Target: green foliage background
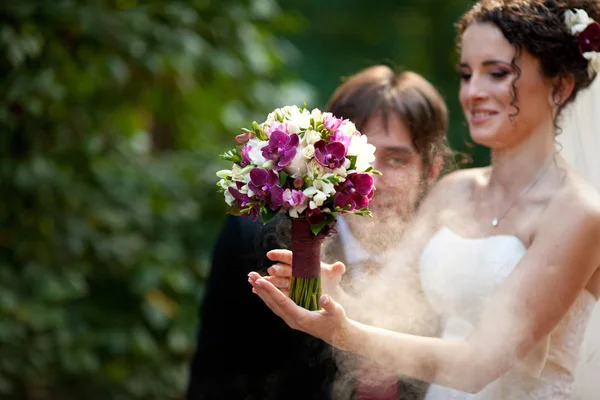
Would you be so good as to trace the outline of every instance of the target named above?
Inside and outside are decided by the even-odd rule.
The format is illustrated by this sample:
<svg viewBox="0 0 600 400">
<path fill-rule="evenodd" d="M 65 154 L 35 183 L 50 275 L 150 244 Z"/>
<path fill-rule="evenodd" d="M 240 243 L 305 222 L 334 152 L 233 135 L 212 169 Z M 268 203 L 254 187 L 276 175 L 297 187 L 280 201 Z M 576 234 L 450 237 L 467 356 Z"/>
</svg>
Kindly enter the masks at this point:
<svg viewBox="0 0 600 400">
<path fill-rule="evenodd" d="M 265 116 L 273 107 L 307 101 L 309 107 L 322 107 L 341 77 L 378 62 L 415 70 L 434 82 L 447 98 L 452 114 L 451 142 L 460 150 L 466 137 L 456 99 L 453 20 L 467 7 L 464 0 L 380 0 L 376 3 L 356 0 L 303 1 L 285 0 L 209 0 L 140 2 L 133 0 L 19 0 L 0 5 L 0 189 L 0 399 L 181 399 L 198 324 L 197 312 L 209 266 L 211 248 L 225 213 L 224 203 L 216 193 L 214 172 L 225 166 L 216 155 L 232 146 L 237 129 Z M 475 153 L 477 163 L 485 163 L 485 154 Z"/>
</svg>

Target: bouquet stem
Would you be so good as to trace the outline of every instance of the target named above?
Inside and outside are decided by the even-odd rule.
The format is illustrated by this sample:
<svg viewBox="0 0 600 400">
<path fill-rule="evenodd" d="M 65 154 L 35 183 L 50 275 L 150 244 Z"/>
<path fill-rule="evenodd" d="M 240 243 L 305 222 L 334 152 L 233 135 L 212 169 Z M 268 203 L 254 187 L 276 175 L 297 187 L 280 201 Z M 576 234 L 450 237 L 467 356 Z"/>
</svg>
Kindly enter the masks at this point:
<svg viewBox="0 0 600 400">
<path fill-rule="evenodd" d="M 314 235 L 311 229 L 309 222 L 305 219 L 292 219 L 291 249 L 293 253 L 292 270 L 292 275 L 290 289 L 290 298 L 298 305 L 306 309 L 313 311 L 320 309 L 319 303 L 319 299 L 321 295 L 320 260 L 320 255 L 321 245 L 323 238 L 319 235 Z"/>
</svg>

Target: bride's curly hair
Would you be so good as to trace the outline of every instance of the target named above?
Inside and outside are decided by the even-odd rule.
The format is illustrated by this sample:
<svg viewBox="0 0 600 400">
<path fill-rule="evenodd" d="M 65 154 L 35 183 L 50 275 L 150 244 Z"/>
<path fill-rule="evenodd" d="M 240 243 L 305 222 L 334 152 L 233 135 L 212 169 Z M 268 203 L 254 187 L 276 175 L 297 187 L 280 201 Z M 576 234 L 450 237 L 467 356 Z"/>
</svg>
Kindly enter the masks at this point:
<svg viewBox="0 0 600 400">
<path fill-rule="evenodd" d="M 580 52 L 576 37 L 572 35 L 564 20 L 564 12 L 571 9 L 582 9 L 594 20 L 600 22 L 600 0 L 481 0 L 462 16 L 456 26 L 458 31 L 457 44 L 457 49 L 460 54 L 460 42 L 466 29 L 474 23 L 491 23 L 500 29 L 509 43 L 515 47 L 516 53 L 512 61 L 512 66 L 517 72 L 517 77 L 515 81 L 519 79 L 520 71 L 515 63 L 524 49 L 540 61 L 543 75 L 549 78 L 564 77 L 573 74 L 575 84 L 571 96 L 562 104 L 561 108 L 573 101 L 580 90 L 588 87 L 593 81 L 596 75 L 590 76 L 588 72 L 588 62 Z M 513 106 L 516 107 L 517 95 L 513 81 Z"/>
</svg>

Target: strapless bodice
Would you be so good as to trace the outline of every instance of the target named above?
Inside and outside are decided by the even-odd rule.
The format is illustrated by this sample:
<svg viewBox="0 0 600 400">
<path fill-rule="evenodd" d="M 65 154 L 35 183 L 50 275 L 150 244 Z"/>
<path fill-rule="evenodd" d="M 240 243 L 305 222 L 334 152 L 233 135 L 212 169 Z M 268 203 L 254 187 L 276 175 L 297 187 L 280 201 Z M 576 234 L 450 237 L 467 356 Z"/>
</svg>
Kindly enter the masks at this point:
<svg viewBox="0 0 600 400">
<path fill-rule="evenodd" d="M 444 338 L 465 339 L 478 323 L 484 303 L 491 293 L 505 281 L 527 251 L 526 246 L 514 235 L 499 235 L 480 238 L 465 238 L 445 227 L 437 232 L 425 248 L 420 258 L 420 273 L 423 290 L 432 306 L 444 320 Z M 504 376 L 491 384 L 478 394 L 471 395 L 432 385 L 426 400 L 478 399 L 493 400 L 506 399 L 557 400 L 570 399 L 570 392 L 573 380 L 573 374 L 589 317 L 596 301 L 591 293 L 584 290 L 563 319 L 548 336 L 539 342 L 525 359 Z"/>
</svg>

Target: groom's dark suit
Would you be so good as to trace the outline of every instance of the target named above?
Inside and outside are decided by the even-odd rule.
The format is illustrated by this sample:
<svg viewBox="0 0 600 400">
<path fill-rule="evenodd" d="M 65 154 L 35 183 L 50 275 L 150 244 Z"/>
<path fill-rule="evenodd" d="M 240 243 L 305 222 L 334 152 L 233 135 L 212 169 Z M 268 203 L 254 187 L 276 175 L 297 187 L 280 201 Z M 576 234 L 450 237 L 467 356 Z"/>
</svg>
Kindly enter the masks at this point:
<svg viewBox="0 0 600 400">
<path fill-rule="evenodd" d="M 258 297 L 252 293 L 247 278 L 248 272 L 264 270 L 272 263 L 265 256 L 267 251 L 276 248 L 288 247 L 274 231 L 279 218 L 263 227 L 261 223 L 245 218 L 228 216 L 225 227 L 218 240 L 213 256 L 213 265 L 201 312 L 201 324 L 198 345 L 192 364 L 188 390 L 188 400 L 212 399 L 235 400 L 303 399 L 331 400 L 337 371 L 332 348 L 323 342 L 306 334 L 291 329 L 278 317 L 270 311 Z M 426 386 L 404 382 L 400 382 L 400 400 L 418 400 L 423 398 Z M 344 260 L 340 240 L 334 236 L 324 261 Z M 357 398 L 352 389 L 344 400 Z"/>
</svg>

